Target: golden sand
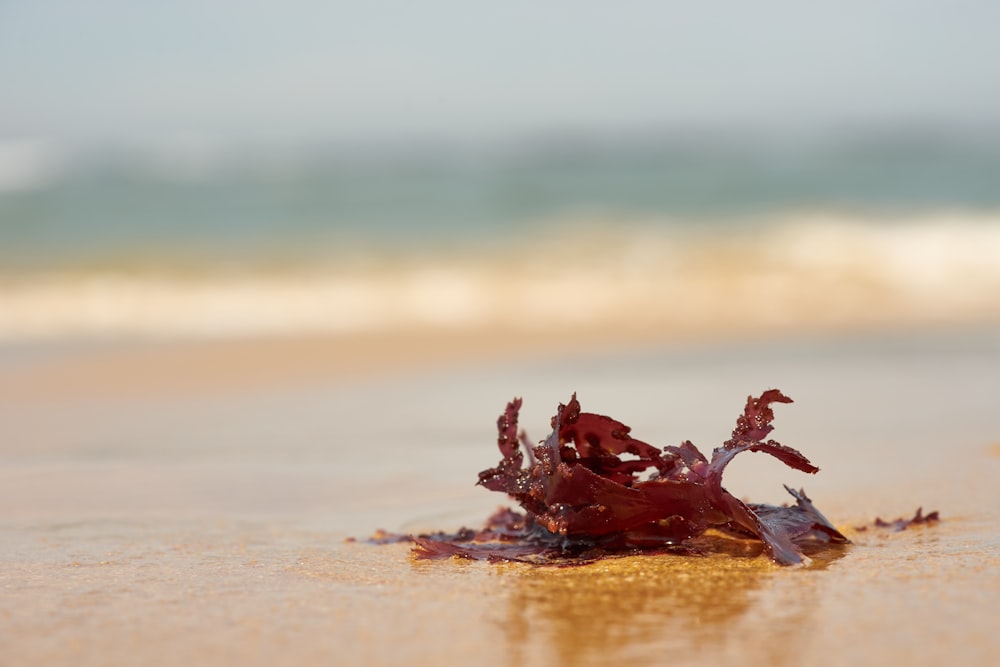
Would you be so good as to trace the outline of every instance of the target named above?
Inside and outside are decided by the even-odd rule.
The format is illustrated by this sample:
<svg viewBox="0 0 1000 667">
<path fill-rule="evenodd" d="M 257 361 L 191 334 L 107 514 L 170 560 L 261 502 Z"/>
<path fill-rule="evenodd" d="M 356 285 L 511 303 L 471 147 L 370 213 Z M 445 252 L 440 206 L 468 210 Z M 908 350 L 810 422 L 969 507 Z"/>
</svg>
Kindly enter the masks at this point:
<svg viewBox="0 0 1000 667">
<path fill-rule="evenodd" d="M 71 400 L 96 394 L 168 396 L 181 392 L 215 393 L 229 390 L 274 389 L 318 382 L 345 381 L 423 369 L 460 365 L 480 361 L 497 361 L 579 353 L 605 347 L 609 341 L 639 345 L 668 338 L 661 333 L 624 331 L 617 335 L 603 328 L 575 333 L 569 346 L 562 332 L 515 333 L 479 330 L 467 332 L 419 331 L 381 334 L 279 337 L 220 340 L 195 340 L 98 346 L 51 359 L 44 358 L 0 375 L 0 398 L 18 399 Z"/>
<path fill-rule="evenodd" d="M 405 545 L 344 544 L 328 533 L 287 529 L 271 525 L 223 521 L 158 524 L 89 522 L 41 531 L 27 527 L 5 531 L 5 593 L 0 613 L 8 664 L 165 665 L 188 661 L 206 664 L 390 665 L 395 664 L 568 665 L 657 664 L 668 657 L 671 664 L 823 665 L 904 663 L 989 665 L 998 645 L 995 630 L 999 559 L 995 548 L 965 547 L 990 537 L 984 527 L 959 522 L 903 533 L 860 538 L 838 557 L 798 569 L 780 568 L 761 558 L 723 554 L 698 558 L 673 556 L 626 557 L 574 568 L 542 568 L 519 564 L 412 561 Z"/>
<path fill-rule="evenodd" d="M 941 664 L 992 665 L 1000 649 L 1000 532 L 1000 456 L 994 439 L 956 427 L 938 470 L 868 450 L 878 475 L 837 478 L 844 490 L 826 486 L 817 503 L 854 542 L 850 547 L 816 554 L 808 567 L 782 568 L 761 557 L 752 542 L 720 547 L 703 556 L 632 556 L 570 568 L 460 561 L 415 561 L 404 544 L 378 546 L 344 540 L 378 529 L 452 528 L 481 516 L 500 499 L 472 486 L 477 462 L 494 463 L 489 446 L 469 454 L 442 445 L 440 478 L 418 452 L 439 446 L 434 431 L 458 415 L 429 415 L 407 443 L 389 443 L 379 428 L 344 430 L 347 444 L 320 437 L 317 413 L 295 412 L 302 401 L 349 400 L 352 388 L 373 398 L 353 416 L 380 425 L 414 417 L 380 401 L 397 395 L 393 373 L 404 367 L 420 388 L 420 369 L 452 363 L 459 393 L 490 377 L 472 359 L 514 359 L 523 352 L 498 338 L 489 346 L 484 340 L 287 340 L 111 347 L 25 360 L 0 378 L 0 627 L 2 663 L 14 665 L 423 665 L 452 664 L 501 665 L 740 664 L 744 665 Z M 892 520 L 928 502 L 942 512 L 942 523 L 898 532 L 855 529 L 880 514 Z M 914 381 L 908 359 L 846 362 L 897 381 L 900 388 Z M 863 442 L 882 443 L 899 425 L 862 422 L 852 427 Z M 846 443 L 824 444 L 820 433 L 817 454 L 832 476 L 844 475 L 836 456 Z M 933 406 L 940 419 L 963 400 L 958 392 L 944 392 Z M 299 430 L 317 438 L 311 450 L 284 437 Z M 777 376 L 796 361 L 759 361 Z M 674 409 L 691 420 L 704 407 L 691 402 Z M 555 337 L 537 342 L 532 354 L 552 354 Z M 990 387 L 986 368 L 967 385 Z M 489 420 L 475 438 L 491 446 Z M 844 398 L 860 388 L 837 385 Z M 285 419 L 299 420 L 269 435 Z M 737 375 L 751 377 L 757 372 L 746 366 Z M 381 450 L 402 460 L 379 460 Z M 526 386 L 544 379 L 527 374 Z"/>
</svg>

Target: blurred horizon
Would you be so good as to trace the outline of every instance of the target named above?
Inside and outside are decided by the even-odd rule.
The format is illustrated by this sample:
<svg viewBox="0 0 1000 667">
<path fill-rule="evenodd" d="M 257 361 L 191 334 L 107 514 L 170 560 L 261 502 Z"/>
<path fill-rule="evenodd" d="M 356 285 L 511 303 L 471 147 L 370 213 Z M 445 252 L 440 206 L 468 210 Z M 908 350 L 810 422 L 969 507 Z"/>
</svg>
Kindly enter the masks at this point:
<svg viewBox="0 0 1000 667">
<path fill-rule="evenodd" d="M 665 332 L 686 320 L 718 332 L 738 320 L 769 326 L 978 323 L 1000 320 L 1000 89 L 993 84 L 1000 60 L 1000 4 L 851 1 L 827 8 L 780 0 L 761 3 L 565 2 L 473 6 L 462 2 L 285 3 L 181 2 L 142 8 L 122 0 L 40 3 L 11 0 L 0 9 L 0 340 L 55 336 L 189 336 L 513 326 L 560 327 L 546 303 L 572 303 L 582 289 L 595 301 L 591 313 L 572 316 L 591 327 L 633 317 Z M 767 309 L 745 305 L 754 289 L 772 296 Z"/>
</svg>

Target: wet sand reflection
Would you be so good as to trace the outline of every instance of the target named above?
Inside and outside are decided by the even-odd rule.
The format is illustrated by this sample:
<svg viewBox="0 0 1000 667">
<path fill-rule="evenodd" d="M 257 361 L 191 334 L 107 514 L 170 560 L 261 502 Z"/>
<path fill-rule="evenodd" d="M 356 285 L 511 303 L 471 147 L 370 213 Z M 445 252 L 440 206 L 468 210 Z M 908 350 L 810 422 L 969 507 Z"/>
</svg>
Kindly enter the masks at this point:
<svg viewBox="0 0 1000 667">
<path fill-rule="evenodd" d="M 622 664 L 626 660 L 691 656 L 693 652 L 725 655 L 747 645 L 747 634 L 757 634 L 747 626 L 778 619 L 804 623 L 812 606 L 806 598 L 815 593 L 815 587 L 803 586 L 804 598 L 792 609 L 773 610 L 765 594 L 776 578 L 796 575 L 792 570 L 775 565 L 760 555 L 761 547 L 756 543 L 709 537 L 700 545 L 711 550 L 710 556 L 647 555 L 608 559 L 584 566 L 567 568 L 503 566 L 501 574 L 511 577 L 507 614 L 503 624 L 511 665 L 548 663 L 567 666 L 602 663 Z M 822 569 L 845 553 L 843 548 L 826 548 L 814 554 L 810 570 Z M 782 652 L 787 658 L 792 647 L 785 645 Z"/>
</svg>

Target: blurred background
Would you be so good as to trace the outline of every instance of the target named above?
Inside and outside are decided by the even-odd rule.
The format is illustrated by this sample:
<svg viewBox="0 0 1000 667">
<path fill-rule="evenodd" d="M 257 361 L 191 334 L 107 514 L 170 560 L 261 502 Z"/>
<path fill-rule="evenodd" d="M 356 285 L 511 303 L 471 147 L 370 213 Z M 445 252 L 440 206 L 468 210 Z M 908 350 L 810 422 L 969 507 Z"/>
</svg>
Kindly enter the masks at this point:
<svg viewBox="0 0 1000 667">
<path fill-rule="evenodd" d="M 291 664 L 420 663 L 421 647 L 456 663 L 455 632 L 440 632 L 461 612 L 465 641 L 530 665 L 571 641 L 563 662 L 606 661 L 703 653 L 706 645 L 763 665 L 816 657 L 816 637 L 890 664 L 996 655 L 996 584 L 981 574 L 996 564 L 1000 459 L 1000 3 L 987 0 L 693 1 L 249 0 L 0 0 L 0 626 L 10 664 L 253 664 L 274 655 Z M 474 485 L 477 471 L 495 463 L 495 417 L 514 394 L 525 398 L 521 422 L 531 438 L 544 438 L 555 406 L 577 390 L 585 409 L 615 416 L 658 447 L 690 439 L 705 453 L 728 437 L 746 395 L 772 387 L 797 400 L 779 409 L 776 436 L 824 468 L 817 478 L 787 469 L 768 457 L 740 457 L 726 472 L 727 489 L 756 502 L 785 502 L 782 483 L 805 488 L 838 527 L 940 509 L 943 525 L 895 540 L 859 532 L 850 567 L 828 569 L 805 590 L 802 577 L 753 579 L 745 607 L 715 621 L 701 613 L 719 587 L 673 586 L 674 621 L 628 578 L 636 599 L 601 594 L 587 611 L 622 653 L 604 655 L 550 620 L 565 586 L 538 588 L 530 571 L 417 570 L 397 552 L 341 542 L 381 528 L 409 532 L 477 526 L 503 499 Z M 746 638 L 771 618 L 795 630 L 760 649 Z M 946 637 L 929 653 L 913 637 Z M 651 644 L 634 632 L 654 622 Z M 381 641 L 388 621 L 397 641 Z"/>
<path fill-rule="evenodd" d="M 0 1 L 0 342 L 138 338 L 173 339 L 433 332 L 603 332 L 619 340 L 784 333 L 981 326 L 1000 321 L 1000 21 L 1000 5 L 984 2 L 851 1 L 827 7 L 772 0 L 761 3 L 599 2 L 289 2 L 183 1 L 154 5 L 108 0 L 88 3 Z"/>
</svg>

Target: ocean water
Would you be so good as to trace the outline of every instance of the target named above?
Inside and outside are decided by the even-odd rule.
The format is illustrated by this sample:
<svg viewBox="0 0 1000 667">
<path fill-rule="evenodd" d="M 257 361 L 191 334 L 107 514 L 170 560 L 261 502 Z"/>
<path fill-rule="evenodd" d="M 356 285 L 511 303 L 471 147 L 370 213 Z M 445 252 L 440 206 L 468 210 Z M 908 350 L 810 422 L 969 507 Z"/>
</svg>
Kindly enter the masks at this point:
<svg viewBox="0 0 1000 667">
<path fill-rule="evenodd" d="M 68 336 L 197 336 L 357 332 L 416 327 L 502 327 L 523 329 L 630 322 L 630 326 L 706 330 L 739 326 L 842 326 L 902 322 L 932 325 L 1000 319 L 1000 144 L 981 141 L 879 137 L 817 146 L 681 141 L 567 142 L 478 151 L 216 153 L 204 151 L 101 153 L 56 160 L 23 145 L 0 160 L 0 340 Z"/>
</svg>

